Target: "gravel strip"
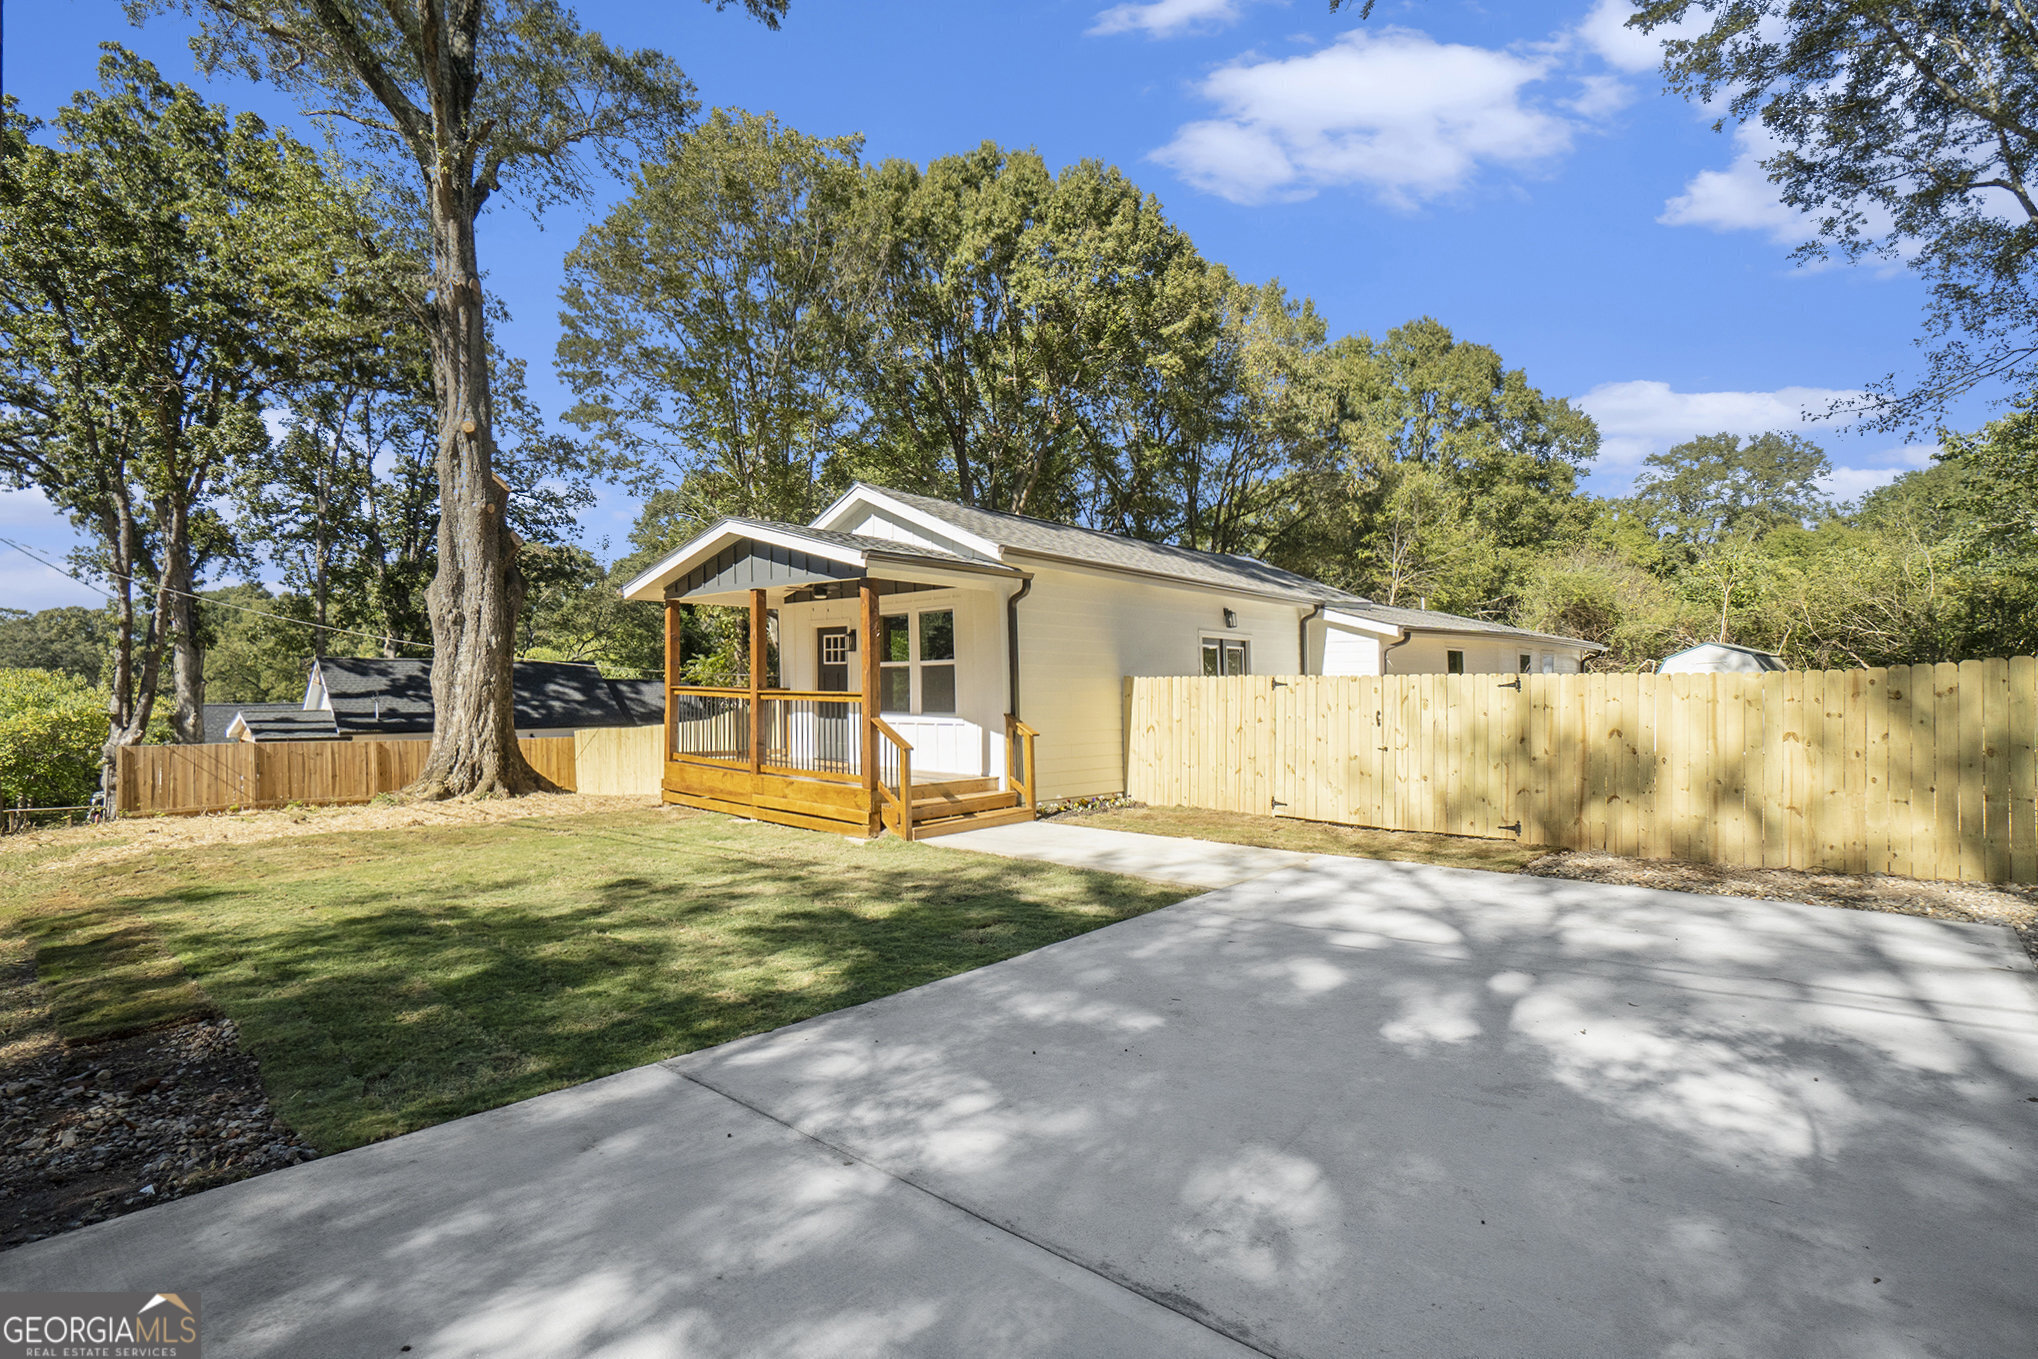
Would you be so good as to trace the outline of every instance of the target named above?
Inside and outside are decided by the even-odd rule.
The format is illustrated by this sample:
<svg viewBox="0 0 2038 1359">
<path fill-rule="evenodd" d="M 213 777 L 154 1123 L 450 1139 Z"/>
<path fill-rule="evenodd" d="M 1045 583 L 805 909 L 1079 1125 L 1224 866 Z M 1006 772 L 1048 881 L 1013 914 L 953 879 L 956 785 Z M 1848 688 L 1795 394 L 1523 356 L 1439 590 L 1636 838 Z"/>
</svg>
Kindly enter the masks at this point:
<svg viewBox="0 0 2038 1359">
<path fill-rule="evenodd" d="M 1734 868 L 1677 861 L 1631 859 L 1596 851 L 1556 851 L 1529 864 L 1521 871 L 1540 876 L 1640 886 L 1690 892 L 1806 903 L 1837 908 L 1900 913 L 1961 922 L 2005 925 L 2014 930 L 2038 964 L 2038 887 L 1913 879 L 1884 875 L 1857 875 L 1781 869 Z"/>
<path fill-rule="evenodd" d="M 206 1020 L 112 1042 L 70 1048 L 44 1044 L 39 1051 L 15 1049 L 0 1070 L 0 1250 L 196 1191 L 311 1159 L 318 1153 L 273 1115 L 254 1059 L 241 1050 L 231 1021 Z"/>
</svg>

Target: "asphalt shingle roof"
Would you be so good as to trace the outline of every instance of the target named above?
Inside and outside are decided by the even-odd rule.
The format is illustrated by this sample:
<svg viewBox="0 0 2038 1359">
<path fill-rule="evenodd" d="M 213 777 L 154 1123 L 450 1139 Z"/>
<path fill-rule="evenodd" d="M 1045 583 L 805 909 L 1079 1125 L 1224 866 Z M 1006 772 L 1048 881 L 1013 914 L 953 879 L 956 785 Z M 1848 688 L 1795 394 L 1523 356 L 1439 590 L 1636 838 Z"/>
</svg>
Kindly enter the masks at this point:
<svg viewBox="0 0 2038 1359">
<path fill-rule="evenodd" d="M 514 719 L 519 730 L 648 725 L 662 720 L 662 687 L 658 681 L 612 681 L 590 665 L 543 661 L 517 661 L 514 666 Z M 434 718 L 429 659 L 324 657 L 317 663 L 336 726 L 347 735 L 400 735 L 430 733 Z M 655 706 L 647 695 L 646 687 L 657 696 Z"/>
<path fill-rule="evenodd" d="M 280 705 L 247 705 L 237 710 L 256 741 L 340 740 L 345 738 L 330 713 L 318 710 L 307 710 L 293 706 L 284 711 L 273 711 Z"/>
<path fill-rule="evenodd" d="M 1248 557 L 1192 550 L 1014 514 L 985 510 L 932 497 L 870 485 L 871 489 L 1009 550 L 1077 561 L 1309 603 L 1363 604 L 1364 598 Z"/>
<path fill-rule="evenodd" d="M 207 743 L 222 743 L 233 739 L 226 734 L 228 729 L 236 715 L 244 715 L 251 721 L 262 718 L 292 714 L 302 711 L 301 703 L 296 702 L 280 703 L 209 703 L 202 705 L 203 741 Z"/>
<path fill-rule="evenodd" d="M 982 565 L 993 565 L 948 550 L 884 538 L 771 520 L 729 517 L 721 521 L 722 526 L 739 531 L 746 527 L 766 528 L 875 555 L 898 558 L 919 558 L 948 563 L 977 561 Z"/>
<path fill-rule="evenodd" d="M 1197 551 L 1009 513 L 985 510 L 942 499 L 863 483 L 867 488 L 1009 550 L 1141 572 L 1214 587 L 1246 591 L 1309 604 L 1323 604 L 1393 626 L 1440 631 L 1489 634 L 1577 645 L 1578 639 L 1540 633 L 1495 622 L 1436 611 L 1379 605 L 1360 596 L 1245 556 Z"/>
<path fill-rule="evenodd" d="M 1532 631 L 1497 622 L 1431 610 L 1405 608 L 1367 603 L 1355 606 L 1337 605 L 1338 610 L 1393 626 L 1436 631 L 1485 634 L 1585 646 L 1600 650 L 1605 647 L 1581 639 Z"/>
</svg>

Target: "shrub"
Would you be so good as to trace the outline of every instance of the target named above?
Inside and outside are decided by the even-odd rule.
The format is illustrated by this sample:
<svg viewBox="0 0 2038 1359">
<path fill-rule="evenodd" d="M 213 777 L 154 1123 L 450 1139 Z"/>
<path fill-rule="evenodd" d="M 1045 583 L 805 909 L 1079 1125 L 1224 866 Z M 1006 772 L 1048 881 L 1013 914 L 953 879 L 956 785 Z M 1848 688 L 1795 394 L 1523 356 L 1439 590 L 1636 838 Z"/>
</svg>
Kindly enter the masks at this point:
<svg viewBox="0 0 2038 1359">
<path fill-rule="evenodd" d="M 0 669 L 0 802 L 8 806 L 65 806 L 85 804 L 99 785 L 100 753 L 107 730 L 104 692 L 66 673 L 39 669 Z"/>
</svg>

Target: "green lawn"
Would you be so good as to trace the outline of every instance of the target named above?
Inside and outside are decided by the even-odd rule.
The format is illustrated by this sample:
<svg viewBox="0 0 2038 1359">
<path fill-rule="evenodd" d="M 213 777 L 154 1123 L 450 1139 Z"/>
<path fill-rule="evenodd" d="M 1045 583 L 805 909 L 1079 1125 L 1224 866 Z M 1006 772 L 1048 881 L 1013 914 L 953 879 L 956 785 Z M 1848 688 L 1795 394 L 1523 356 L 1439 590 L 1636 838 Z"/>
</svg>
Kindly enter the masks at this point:
<svg viewBox="0 0 2038 1359">
<path fill-rule="evenodd" d="M 236 1021 L 281 1115 L 323 1151 L 334 1151 L 837 1009 L 995 961 L 1176 901 L 1183 892 L 1153 883 L 884 840 L 859 845 L 837 837 L 666 809 L 165 850 L 90 868 L 49 864 L 49 854 L 12 856 L 0 878 L 0 933 L 32 946 L 40 989 L 62 1037 L 88 1040 L 216 1011 Z"/>
<path fill-rule="evenodd" d="M 1296 819 L 1177 807 L 1134 807 L 1077 816 L 1055 817 L 1058 823 L 1200 839 L 1309 853 L 1332 854 L 1513 872 L 1550 852 L 1548 847 L 1458 836 L 1361 828 Z"/>
</svg>

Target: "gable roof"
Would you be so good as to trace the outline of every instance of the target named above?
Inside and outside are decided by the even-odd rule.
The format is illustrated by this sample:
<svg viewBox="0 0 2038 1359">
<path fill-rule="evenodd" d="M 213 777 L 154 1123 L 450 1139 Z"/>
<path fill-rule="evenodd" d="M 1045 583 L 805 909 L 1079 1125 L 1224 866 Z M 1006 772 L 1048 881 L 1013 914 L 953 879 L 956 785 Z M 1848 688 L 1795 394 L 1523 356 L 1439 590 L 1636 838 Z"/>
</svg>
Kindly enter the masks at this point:
<svg viewBox="0 0 2038 1359">
<path fill-rule="evenodd" d="M 815 522 L 819 524 L 845 517 L 858 502 L 882 506 L 888 500 L 1005 550 L 1309 604 L 1361 605 L 1370 602 L 1359 596 L 1243 555 L 1198 551 L 1010 513 L 986 510 L 932 497 L 858 482 Z"/>
<path fill-rule="evenodd" d="M 300 702 L 264 702 L 243 704 L 221 703 L 208 703 L 201 706 L 203 730 L 202 740 L 206 743 L 222 743 L 239 739 L 228 732 L 236 716 L 247 716 L 250 720 L 296 713 L 303 709 Z"/>
<path fill-rule="evenodd" d="M 824 559 L 813 568 L 844 577 L 866 572 L 874 561 L 891 561 L 990 572 L 1008 571 L 995 562 L 938 548 L 825 528 L 726 515 L 646 569 L 620 591 L 625 599 L 650 602 L 661 600 L 667 587 L 712 563 L 738 557 L 749 551 L 784 559 L 786 553 Z"/>
<path fill-rule="evenodd" d="M 244 729 L 248 738 L 258 741 L 344 740 L 347 736 L 339 730 L 332 714 L 321 710 L 300 708 L 294 705 L 259 704 L 240 707 L 224 729 L 221 739 L 241 740 Z"/>
</svg>

